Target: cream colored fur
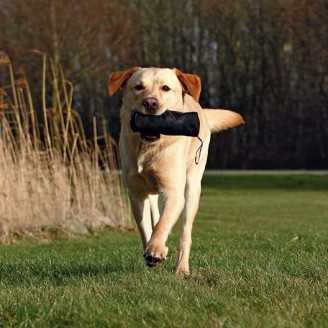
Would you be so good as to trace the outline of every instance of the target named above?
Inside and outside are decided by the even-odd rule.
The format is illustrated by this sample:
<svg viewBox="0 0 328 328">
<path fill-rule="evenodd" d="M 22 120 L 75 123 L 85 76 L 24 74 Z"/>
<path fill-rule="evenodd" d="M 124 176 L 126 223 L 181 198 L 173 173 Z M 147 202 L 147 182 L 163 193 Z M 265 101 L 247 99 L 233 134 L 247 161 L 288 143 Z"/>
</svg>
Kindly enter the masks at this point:
<svg viewBox="0 0 328 328">
<path fill-rule="evenodd" d="M 111 94 L 115 92 L 117 87 L 115 84 L 122 79 L 126 80 L 123 92 L 123 102 L 121 110 L 121 118 L 122 126 L 119 145 L 122 168 L 124 180 L 128 190 L 134 216 L 139 229 L 143 244 L 146 261 L 154 265 L 164 260 L 168 253 L 166 242 L 171 230 L 181 214 L 183 222 L 178 251 L 176 274 L 189 274 L 189 257 L 191 245 L 191 234 L 193 222 L 198 210 L 201 187 L 201 181 L 206 164 L 211 132 L 215 132 L 242 124 L 243 120 L 240 115 L 231 111 L 204 109 L 188 94 L 184 94 L 182 85 L 174 69 L 144 68 L 129 70 L 111 77 L 109 88 Z M 142 102 L 145 97 L 155 97 L 159 103 L 159 108 L 156 114 L 160 114 L 169 109 L 184 112 L 197 111 L 201 122 L 200 136 L 204 143 L 198 166 L 195 162 L 196 152 L 200 145 L 200 141 L 196 138 L 180 136 L 162 136 L 158 141 L 148 142 L 141 139 L 139 133 L 133 133 L 130 127 L 130 121 L 131 111 L 136 110 L 145 112 Z M 144 90 L 135 90 L 137 84 L 143 84 Z M 163 84 L 169 86 L 170 90 L 165 92 L 162 88 Z M 159 196 L 162 200 L 162 207 L 159 211 L 158 202 Z"/>
</svg>

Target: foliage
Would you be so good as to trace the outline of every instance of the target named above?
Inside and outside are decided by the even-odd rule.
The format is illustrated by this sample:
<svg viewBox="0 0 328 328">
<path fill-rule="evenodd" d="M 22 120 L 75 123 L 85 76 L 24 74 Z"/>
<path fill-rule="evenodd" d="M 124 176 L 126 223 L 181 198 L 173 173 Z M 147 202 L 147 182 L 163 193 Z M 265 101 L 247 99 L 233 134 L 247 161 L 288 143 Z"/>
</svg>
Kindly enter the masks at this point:
<svg viewBox="0 0 328 328">
<path fill-rule="evenodd" d="M 66 77 L 76 85 L 75 104 L 87 128 L 87 137 L 92 134 L 91 122 L 94 115 L 104 115 L 107 119 L 112 133 L 117 137 L 119 128 L 118 117 L 119 97 L 112 99 L 106 98 L 106 78 L 110 71 L 136 65 L 140 66 L 147 65 L 175 67 L 199 74 L 203 80 L 202 106 L 232 108 L 242 113 L 247 121 L 247 126 L 214 138 L 210 151 L 209 168 L 327 168 L 328 138 L 326 126 L 328 122 L 328 62 L 327 58 L 328 8 L 325 0 L 280 1 L 272 0 L 241 0 L 233 1 L 211 0 L 153 0 L 87 1 L 39 0 L 24 4 L 17 0 L 2 0 L 0 8 L 0 45 L 33 72 L 33 64 L 28 60 L 27 51 L 33 48 L 39 49 L 62 63 Z"/>
<path fill-rule="evenodd" d="M 0 84 L 0 183 L 1 187 L 0 200 L 0 241 L 9 242 L 22 233 L 32 234 L 37 233 L 47 238 L 58 232 L 78 233 L 83 234 L 88 233 L 88 229 L 95 230 L 105 226 L 121 227 L 125 228 L 129 226 L 129 217 L 121 190 L 121 185 L 117 170 L 113 143 L 108 135 L 99 136 L 96 132 L 97 122 L 94 118 L 94 138 L 91 143 L 86 140 L 83 127 L 78 115 L 72 108 L 73 86 L 64 76 L 60 67 L 41 53 L 42 71 L 41 108 L 37 111 L 34 105 L 29 83 L 23 71 L 15 75 L 10 58 L 1 52 L 0 57 L 1 70 L 8 79 L 7 84 Z M 49 89 L 52 95 L 50 105 L 47 101 L 46 96 Z M 98 144 L 100 138 L 103 142 L 102 150 Z"/>
</svg>

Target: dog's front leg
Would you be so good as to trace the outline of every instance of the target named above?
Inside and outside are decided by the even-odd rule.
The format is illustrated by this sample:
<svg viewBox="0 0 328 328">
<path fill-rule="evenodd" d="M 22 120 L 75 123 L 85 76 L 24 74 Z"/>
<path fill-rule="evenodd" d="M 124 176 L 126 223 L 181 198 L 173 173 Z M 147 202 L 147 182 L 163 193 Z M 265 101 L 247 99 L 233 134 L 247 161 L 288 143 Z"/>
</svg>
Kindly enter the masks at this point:
<svg viewBox="0 0 328 328">
<path fill-rule="evenodd" d="M 196 180 L 197 181 L 188 181 L 187 183 L 185 195 L 185 206 L 183 216 L 182 230 L 179 243 L 178 255 L 176 267 L 176 275 L 185 275 L 189 274 L 189 260 L 190 252 L 192 241 L 192 237 L 191 235 L 193 222 L 198 210 L 200 196 L 201 190 L 201 182 Z"/>
<path fill-rule="evenodd" d="M 141 195 L 137 193 L 130 193 L 131 206 L 133 213 L 135 219 L 142 239 L 144 250 L 145 250 L 148 243 L 151 237 L 152 233 L 152 227 L 151 214 L 150 205 L 148 197 Z"/>
<path fill-rule="evenodd" d="M 146 262 L 149 266 L 154 266 L 165 259 L 167 255 L 168 251 L 166 244 L 167 239 L 170 232 L 180 215 L 184 206 L 184 185 L 183 188 L 175 189 L 164 192 L 164 206 L 163 211 L 159 220 L 153 231 L 151 238 L 147 246 L 144 254 Z"/>
</svg>

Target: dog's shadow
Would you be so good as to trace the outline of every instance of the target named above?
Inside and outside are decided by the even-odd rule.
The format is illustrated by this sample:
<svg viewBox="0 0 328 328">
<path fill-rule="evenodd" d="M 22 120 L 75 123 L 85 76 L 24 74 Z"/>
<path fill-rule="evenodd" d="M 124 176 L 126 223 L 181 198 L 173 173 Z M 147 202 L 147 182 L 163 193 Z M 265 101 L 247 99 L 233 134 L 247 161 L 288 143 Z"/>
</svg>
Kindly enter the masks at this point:
<svg viewBox="0 0 328 328">
<path fill-rule="evenodd" d="M 76 262 L 54 263 L 44 263 L 40 262 L 24 263 L 0 263 L 0 281 L 2 285 L 24 285 L 39 284 L 49 282 L 58 285 L 63 285 L 73 280 L 81 280 L 85 278 L 109 278 L 115 275 L 121 275 L 128 272 L 133 273 L 141 271 L 144 266 L 140 263 L 118 263 L 109 261 L 105 263 Z"/>
</svg>

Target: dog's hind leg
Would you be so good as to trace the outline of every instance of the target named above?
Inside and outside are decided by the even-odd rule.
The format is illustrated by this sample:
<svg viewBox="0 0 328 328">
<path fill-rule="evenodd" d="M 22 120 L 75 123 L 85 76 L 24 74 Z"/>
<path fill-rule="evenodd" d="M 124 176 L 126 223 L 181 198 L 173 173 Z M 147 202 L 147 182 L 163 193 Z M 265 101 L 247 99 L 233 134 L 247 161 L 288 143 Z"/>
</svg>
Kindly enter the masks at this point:
<svg viewBox="0 0 328 328">
<path fill-rule="evenodd" d="M 158 194 L 154 194 L 148 196 L 150 204 L 151 216 L 152 229 L 154 229 L 154 228 L 158 222 L 160 217 L 159 206 L 158 204 L 159 196 Z"/>
</svg>

